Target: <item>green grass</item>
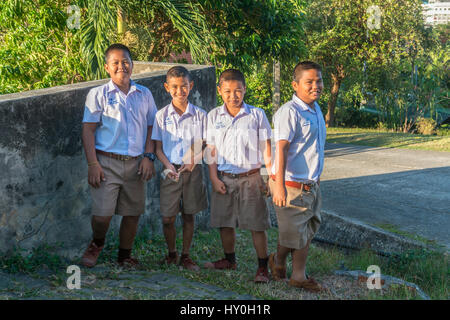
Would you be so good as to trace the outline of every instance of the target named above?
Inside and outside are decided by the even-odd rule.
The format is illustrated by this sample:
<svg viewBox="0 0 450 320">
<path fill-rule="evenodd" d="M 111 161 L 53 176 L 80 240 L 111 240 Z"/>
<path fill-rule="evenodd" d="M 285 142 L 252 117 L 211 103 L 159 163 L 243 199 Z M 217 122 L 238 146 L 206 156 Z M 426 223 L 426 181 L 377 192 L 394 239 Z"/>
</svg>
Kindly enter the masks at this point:
<svg viewBox="0 0 450 320">
<path fill-rule="evenodd" d="M 256 254 L 253 246 L 250 232 L 237 229 L 236 254 L 239 269 L 234 271 L 202 270 L 198 272 L 187 271 L 176 266 L 161 266 L 159 262 L 167 252 L 166 245 L 163 235 L 156 235 L 150 238 L 148 232 L 142 232 L 136 239 L 133 253 L 141 262 L 141 269 L 155 272 L 165 272 L 203 283 L 214 285 L 230 291 L 253 296 L 263 299 L 299 300 L 312 298 L 331 299 L 421 299 L 403 286 L 380 290 L 368 290 L 364 284 L 358 284 L 353 278 L 340 278 L 333 275 L 334 271 L 344 267 L 349 270 L 366 270 L 369 265 L 379 265 L 382 274 L 393 276 L 416 284 L 433 299 L 449 299 L 448 280 L 450 275 L 448 257 L 446 253 L 423 250 L 408 251 L 399 256 L 382 257 L 367 249 L 349 253 L 335 247 L 312 244 L 309 251 L 307 266 L 308 274 L 335 291 L 313 296 L 306 294 L 303 290 L 287 287 L 286 284 L 272 281 L 267 284 L 254 284 L 253 279 L 257 266 Z M 63 285 L 67 275 L 61 271 L 64 264 L 64 259 L 52 254 L 49 247 L 41 247 L 22 257 L 18 252 L 12 255 L 0 257 L 1 270 L 14 273 L 21 272 L 31 274 L 45 265 L 56 272 L 52 277 L 52 284 L 56 287 Z M 223 258 L 223 251 L 218 231 L 214 229 L 207 231 L 196 230 L 190 256 L 201 266 L 204 262 Z M 108 237 L 106 245 L 99 259 L 99 264 L 104 263 L 112 269 L 103 275 L 112 280 L 115 266 L 113 262 L 117 260 L 118 241 L 116 237 Z M 275 251 L 277 240 L 277 229 L 273 228 L 268 231 L 269 252 Z M 177 236 L 177 249 L 181 250 L 182 237 L 180 231 Z M 337 288 L 329 282 L 337 278 L 343 287 Z M 292 267 L 289 257 L 288 262 L 288 277 Z M 34 292 L 26 292 L 27 295 L 33 296 Z M 139 298 L 137 295 L 125 298 Z"/>
<path fill-rule="evenodd" d="M 368 146 L 390 148 L 401 148 L 425 150 L 440 151 L 450 151 L 450 135 L 442 136 L 424 135 L 404 133 L 384 131 L 376 129 L 350 128 L 327 128 L 327 142 L 332 143 L 337 143 L 352 144 Z"/>
<path fill-rule="evenodd" d="M 373 224 L 373 226 L 380 228 L 385 230 L 405 237 L 410 239 L 424 243 L 424 244 L 432 246 L 436 248 L 442 247 L 435 240 L 431 240 L 423 237 L 419 235 L 410 233 L 402 230 L 398 229 L 398 227 L 392 224 L 389 224 L 386 223 L 382 224 Z"/>
<path fill-rule="evenodd" d="M 449 267 L 447 254 L 425 250 L 406 252 L 402 255 L 388 258 L 379 256 L 370 250 L 363 250 L 349 254 L 335 247 L 323 246 L 313 243 L 310 248 L 307 265 L 307 273 L 319 280 L 332 276 L 334 271 L 339 269 L 343 266 L 349 270 L 366 270 L 369 265 L 379 265 L 382 273 L 415 283 L 427 294 L 433 299 L 449 299 L 448 287 Z M 149 270 L 159 270 L 203 283 L 214 285 L 241 294 L 247 294 L 264 299 L 304 299 L 302 290 L 287 287 L 286 284 L 271 281 L 269 284 L 253 284 L 253 279 L 257 266 L 256 254 L 252 244 L 251 234 L 246 231 L 237 230 L 236 253 L 238 269 L 234 271 L 225 271 L 207 270 L 202 268 L 201 272 L 193 272 L 181 269 L 176 266 L 162 266 L 158 263 L 167 252 L 164 237 L 159 235 L 152 238 L 140 236 L 136 239 L 134 253 L 143 263 L 143 268 Z M 201 265 L 205 262 L 222 258 L 223 254 L 219 234 L 216 229 L 208 231 L 196 231 L 190 256 Z M 421 299 L 403 286 L 394 287 L 388 290 L 368 290 L 362 286 L 361 293 L 353 298 L 362 299 Z M 117 250 L 117 244 L 108 246 L 102 255 L 103 261 L 116 260 Z M 268 232 L 269 252 L 275 251 L 277 240 L 277 230 L 272 228 Z M 177 249 L 181 250 L 181 233 L 177 235 Z M 291 263 L 288 258 L 288 276 L 290 275 Z M 348 278 L 349 283 L 356 281 Z"/>
<path fill-rule="evenodd" d="M 57 246 L 42 245 L 30 251 L 22 249 L 16 249 L 12 252 L 0 257 L 0 269 L 10 273 L 22 273 L 31 274 L 38 269 L 47 268 L 53 271 L 59 271 L 64 264 L 64 259 L 56 254 L 51 252 L 58 248 Z"/>
</svg>

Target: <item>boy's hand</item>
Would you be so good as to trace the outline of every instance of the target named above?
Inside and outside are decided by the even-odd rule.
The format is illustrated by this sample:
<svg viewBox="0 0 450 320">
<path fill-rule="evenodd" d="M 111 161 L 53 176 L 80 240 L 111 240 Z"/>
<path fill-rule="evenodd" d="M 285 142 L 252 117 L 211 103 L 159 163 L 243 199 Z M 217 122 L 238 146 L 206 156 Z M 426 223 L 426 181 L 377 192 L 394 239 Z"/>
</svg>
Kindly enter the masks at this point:
<svg viewBox="0 0 450 320">
<path fill-rule="evenodd" d="M 218 178 L 216 179 L 211 180 L 213 190 L 218 193 L 222 194 L 226 194 L 227 191 L 226 188 L 225 184 Z"/>
<path fill-rule="evenodd" d="M 150 180 L 153 175 L 154 171 L 154 165 L 152 161 L 151 161 L 146 157 L 144 157 L 141 161 L 139 165 L 138 174 L 141 175 L 141 179 L 142 181 L 146 181 Z"/>
<path fill-rule="evenodd" d="M 178 175 L 177 171 L 174 166 L 170 163 L 164 167 L 167 167 L 165 168 L 171 171 L 168 174 L 167 172 L 167 177 L 172 180 L 177 181 L 179 177 L 179 173 Z"/>
<path fill-rule="evenodd" d="M 272 200 L 274 204 L 281 207 L 285 207 L 286 205 L 286 193 L 287 195 L 286 189 L 284 185 L 281 185 L 275 184 L 272 197 Z"/>
<path fill-rule="evenodd" d="M 182 173 L 183 172 L 192 172 L 195 166 L 195 163 L 191 163 L 193 164 L 183 164 L 178 170 L 178 174 Z"/>
<path fill-rule="evenodd" d="M 99 163 L 98 165 L 89 166 L 88 169 L 88 184 L 95 188 L 100 188 L 100 184 L 102 181 L 106 181 L 104 173 Z"/>
</svg>

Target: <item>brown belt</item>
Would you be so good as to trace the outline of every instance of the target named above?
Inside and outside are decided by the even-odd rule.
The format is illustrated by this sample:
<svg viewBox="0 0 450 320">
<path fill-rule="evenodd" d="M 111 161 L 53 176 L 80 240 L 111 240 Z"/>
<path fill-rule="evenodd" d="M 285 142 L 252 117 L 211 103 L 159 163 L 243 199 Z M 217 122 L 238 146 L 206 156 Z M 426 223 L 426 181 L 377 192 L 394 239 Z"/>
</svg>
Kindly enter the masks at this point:
<svg viewBox="0 0 450 320">
<path fill-rule="evenodd" d="M 306 190 L 304 191 L 308 191 L 311 190 L 312 186 L 312 185 L 305 184 L 297 182 L 291 181 L 285 181 L 285 185 L 291 187 Z M 276 181 L 274 175 L 272 175 L 270 176 L 273 181 Z"/>
<path fill-rule="evenodd" d="M 219 171 L 219 174 L 233 178 L 237 178 L 246 177 L 254 174 L 259 172 L 260 171 L 259 167 L 258 169 L 253 169 L 249 171 L 244 173 L 236 174 L 228 173 L 223 171 Z"/>
<path fill-rule="evenodd" d="M 126 155 L 122 155 L 113 153 L 107 152 L 100 150 L 96 149 L 96 152 L 99 154 L 109 157 L 119 160 L 124 161 L 130 160 L 134 160 L 140 158 L 140 156 L 134 156 L 136 157 Z"/>
</svg>

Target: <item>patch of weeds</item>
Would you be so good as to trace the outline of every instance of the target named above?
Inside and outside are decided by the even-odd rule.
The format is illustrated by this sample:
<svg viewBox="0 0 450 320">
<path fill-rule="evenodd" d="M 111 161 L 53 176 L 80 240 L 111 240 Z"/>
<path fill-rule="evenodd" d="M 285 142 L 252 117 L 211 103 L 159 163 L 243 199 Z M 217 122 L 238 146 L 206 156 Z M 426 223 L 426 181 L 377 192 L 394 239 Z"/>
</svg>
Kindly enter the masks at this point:
<svg viewBox="0 0 450 320">
<path fill-rule="evenodd" d="M 367 271 L 368 266 L 373 265 L 379 266 L 382 274 L 396 277 L 405 281 L 415 283 L 432 299 L 448 299 L 449 294 L 448 289 L 448 281 L 450 273 L 448 257 L 447 253 L 443 252 L 432 251 L 427 249 L 419 249 L 409 250 L 399 254 L 388 257 L 382 257 L 377 255 L 372 251 L 368 249 L 364 249 L 358 252 L 345 256 L 344 263 L 347 269 Z M 408 298 L 410 297 L 402 293 L 404 289 L 399 290 L 389 291 L 393 298 L 399 292 L 401 298 Z"/>
<path fill-rule="evenodd" d="M 53 252 L 62 245 L 55 246 L 43 245 L 32 250 L 31 252 L 24 249 L 18 248 L 15 249 L 10 253 L 0 257 L 0 268 L 4 271 L 10 273 L 25 273 L 29 274 L 39 269 L 47 267 L 49 269 L 56 272 L 64 265 L 64 259 L 60 256 L 51 252 Z"/>
<path fill-rule="evenodd" d="M 399 230 L 397 226 L 390 224 L 374 224 L 374 226 L 385 230 L 405 237 L 413 240 L 421 242 L 427 245 L 430 245 L 434 247 L 440 247 L 435 240 L 431 240 L 423 237 L 419 235 L 410 233 L 402 230 Z"/>
</svg>

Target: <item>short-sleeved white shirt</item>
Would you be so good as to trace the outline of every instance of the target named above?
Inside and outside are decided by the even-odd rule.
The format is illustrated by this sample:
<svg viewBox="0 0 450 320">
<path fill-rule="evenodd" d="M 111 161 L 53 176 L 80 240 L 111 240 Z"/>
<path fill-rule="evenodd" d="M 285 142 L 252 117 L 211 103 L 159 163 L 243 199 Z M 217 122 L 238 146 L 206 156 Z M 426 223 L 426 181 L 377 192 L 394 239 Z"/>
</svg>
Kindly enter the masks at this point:
<svg viewBox="0 0 450 320">
<path fill-rule="evenodd" d="M 207 144 L 215 146 L 217 151 L 217 158 L 218 170 L 236 174 L 243 173 L 255 169 L 260 168 L 263 161 L 263 156 L 260 147 L 260 141 L 265 141 L 271 138 L 271 129 L 270 124 L 263 110 L 259 108 L 244 103 L 236 117 L 231 116 L 224 105 L 211 110 L 208 114 L 207 137 Z"/>
<path fill-rule="evenodd" d="M 326 136 L 326 131 L 325 122 L 321 111 L 319 105 L 315 102 L 315 111 L 294 94 L 293 99 L 282 106 L 275 114 L 273 118 L 274 128 L 274 139 L 275 143 L 280 140 L 286 140 L 290 142 L 287 158 L 285 176 L 285 180 L 306 183 L 317 182 L 323 170 L 324 160 L 324 148 Z M 271 173 L 275 175 L 276 168 L 274 164 Z"/>
<path fill-rule="evenodd" d="M 95 133 L 95 148 L 104 151 L 125 155 L 136 156 L 140 155 L 144 152 L 147 135 L 148 126 L 152 126 L 157 109 L 152 94 L 149 89 L 132 81 L 130 83 L 130 89 L 127 95 L 124 93 L 111 81 L 105 84 L 91 89 L 88 94 L 86 99 L 83 122 L 90 123 L 99 123 Z"/>
<path fill-rule="evenodd" d="M 156 113 L 155 119 L 152 132 L 152 140 L 162 141 L 163 152 L 170 162 L 176 164 L 183 164 L 183 158 L 190 149 L 193 143 L 206 139 L 206 129 L 207 113 L 202 109 L 190 103 L 188 105 L 184 113 L 180 116 L 175 110 L 172 103 L 171 103 Z"/>
</svg>

